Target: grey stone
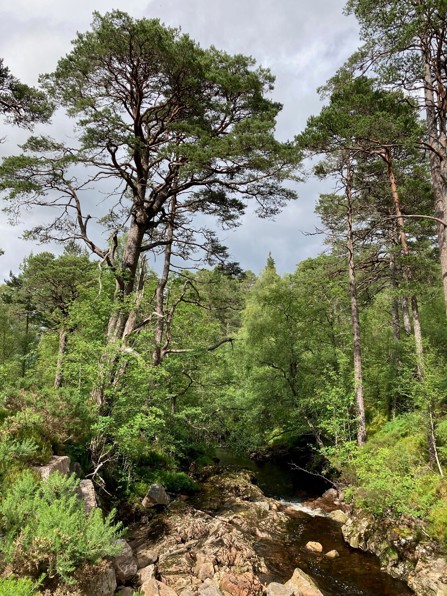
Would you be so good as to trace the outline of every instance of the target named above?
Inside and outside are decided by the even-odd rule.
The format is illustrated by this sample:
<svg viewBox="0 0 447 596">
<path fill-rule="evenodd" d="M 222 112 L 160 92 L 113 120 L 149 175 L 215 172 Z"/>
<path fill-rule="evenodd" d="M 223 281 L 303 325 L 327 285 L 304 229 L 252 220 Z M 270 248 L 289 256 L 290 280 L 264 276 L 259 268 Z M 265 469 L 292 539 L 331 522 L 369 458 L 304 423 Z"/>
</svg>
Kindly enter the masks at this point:
<svg viewBox="0 0 447 596">
<path fill-rule="evenodd" d="M 253 503 L 259 508 L 265 511 L 269 511 L 270 507 L 268 502 L 266 501 L 257 501 Z"/>
<path fill-rule="evenodd" d="M 35 466 L 33 469 L 41 476 L 42 480 L 47 480 L 52 473 L 58 472 L 63 475 L 70 475 L 70 458 L 67 456 L 54 456 L 50 459 L 49 463 L 43 466 Z"/>
<path fill-rule="evenodd" d="M 119 584 L 124 584 L 131 579 L 137 574 L 137 563 L 130 546 L 125 540 L 120 539 L 118 542 L 123 548 L 122 553 L 114 558 L 113 563 L 117 580 Z"/>
<path fill-rule="evenodd" d="M 349 517 L 346 513 L 341 510 L 337 510 L 330 512 L 328 515 L 329 518 L 335 521 L 340 523 L 345 524 L 349 518 Z"/>
<path fill-rule="evenodd" d="M 142 502 L 143 507 L 152 507 L 157 505 L 161 505 L 168 506 L 170 501 L 169 496 L 168 496 L 164 487 L 160 484 L 152 484 L 149 488 L 145 497 Z"/>
<path fill-rule="evenodd" d="M 93 483 L 90 479 L 84 479 L 80 481 L 78 488 L 78 494 L 81 500 L 83 500 L 86 513 L 90 513 L 93 509 L 97 507 L 97 501 L 96 492 Z"/>
</svg>

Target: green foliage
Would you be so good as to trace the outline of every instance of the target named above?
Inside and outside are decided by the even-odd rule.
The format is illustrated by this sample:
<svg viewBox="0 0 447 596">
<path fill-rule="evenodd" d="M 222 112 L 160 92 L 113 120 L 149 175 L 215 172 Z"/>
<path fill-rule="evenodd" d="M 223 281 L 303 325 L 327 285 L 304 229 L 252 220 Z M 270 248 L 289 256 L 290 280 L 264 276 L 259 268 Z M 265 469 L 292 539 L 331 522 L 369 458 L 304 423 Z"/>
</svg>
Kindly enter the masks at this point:
<svg viewBox="0 0 447 596">
<path fill-rule="evenodd" d="M 394 518 L 404 515 L 425 519 L 430 516 L 433 506 L 437 503 L 440 484 L 440 476 L 434 473 L 427 461 L 424 430 L 421 416 L 416 414 L 408 414 L 388 423 L 362 448 L 347 444 L 336 453 L 329 454 L 333 463 L 343 470 L 344 479 L 352 483 L 348 493 L 356 505 L 369 511 L 378 516 L 390 516 Z"/>
<path fill-rule="evenodd" d="M 52 114 L 53 107 L 44 93 L 21 82 L 15 77 L 11 73 L 8 67 L 4 65 L 3 59 L 0 59 L 0 113 L 5 120 L 19 126 L 30 128 L 37 122 L 47 122 Z"/>
<path fill-rule="evenodd" d="M 100 509 L 93 510 L 88 516 L 85 512 L 83 503 L 76 494 L 77 480 L 73 477 L 67 478 L 57 473 L 53 474 L 44 482 L 40 482 L 28 471 L 24 471 L 6 491 L 0 504 L 0 521 L 3 537 L 0 547 L 7 561 L 11 563 L 15 569 L 32 573 L 37 571 L 47 573 L 49 577 L 57 576 L 69 583 L 73 571 L 84 562 L 95 563 L 104 556 L 117 554 L 119 550 L 116 541 L 120 533 L 120 527 L 113 524 L 113 512 L 103 520 Z"/>
<path fill-rule="evenodd" d="M 430 510 L 428 517 L 428 528 L 430 535 L 440 542 L 443 545 L 444 549 L 447 548 L 447 493 L 445 483 L 443 483 L 438 495 L 438 499 L 436 503 L 434 503 Z"/>
<path fill-rule="evenodd" d="M 152 474 L 153 482 L 162 484 L 169 492 L 184 494 L 191 494 L 198 490 L 198 484 L 191 479 L 185 472 L 177 471 L 170 471 L 160 470 Z"/>
<path fill-rule="evenodd" d="M 39 583 L 32 580 L 28 578 L 21 578 L 17 579 L 11 578 L 0 578 L 0 596 L 31 596 L 35 595 L 38 591 Z"/>
</svg>

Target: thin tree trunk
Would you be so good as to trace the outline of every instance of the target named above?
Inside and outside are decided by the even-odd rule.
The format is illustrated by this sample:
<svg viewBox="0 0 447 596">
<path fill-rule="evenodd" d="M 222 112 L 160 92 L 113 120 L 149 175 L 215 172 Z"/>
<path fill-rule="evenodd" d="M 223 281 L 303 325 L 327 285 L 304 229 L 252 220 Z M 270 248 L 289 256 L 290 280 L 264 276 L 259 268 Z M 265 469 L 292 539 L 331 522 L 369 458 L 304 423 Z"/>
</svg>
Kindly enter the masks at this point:
<svg viewBox="0 0 447 596">
<path fill-rule="evenodd" d="M 348 271 L 350 295 L 354 359 L 354 384 L 357 415 L 357 441 L 360 446 L 365 444 L 366 440 L 366 426 L 363 385 L 361 346 L 360 323 L 357 295 L 356 272 L 354 254 L 353 215 L 352 198 L 351 175 L 350 164 L 348 160 L 347 164 L 346 185 L 347 209 L 347 240 L 348 262 Z"/>
<path fill-rule="evenodd" d="M 395 343 L 396 351 L 393 350 L 393 356 L 395 368 L 397 371 L 401 371 L 402 364 L 400 354 L 398 348 L 400 342 L 401 336 L 399 309 L 399 302 L 397 296 L 394 296 L 392 302 L 392 322 L 393 336 Z M 396 271 L 395 255 L 392 253 L 390 261 L 390 271 L 391 283 L 394 291 L 397 291 L 398 285 Z M 391 403 L 391 416 L 394 420 L 397 414 L 397 404 L 395 391 L 393 395 Z"/>
<path fill-rule="evenodd" d="M 60 327 L 59 334 L 58 354 L 57 359 L 56 370 L 54 382 L 54 388 L 58 389 L 62 386 L 63 380 L 63 364 L 67 343 L 67 333 L 63 325 Z"/>
<path fill-rule="evenodd" d="M 157 319 L 154 341 L 154 348 L 152 358 L 154 366 L 158 366 L 162 362 L 163 356 L 162 349 L 162 345 L 165 329 L 165 291 L 169 276 L 171 267 L 172 247 L 174 232 L 174 226 L 176 207 L 176 195 L 171 198 L 170 211 L 170 216 L 166 232 L 166 246 L 164 254 L 164 267 L 156 289 L 155 303 L 155 311 Z"/>
<path fill-rule="evenodd" d="M 408 300 L 406 296 L 401 296 L 401 306 L 403 321 L 404 330 L 406 335 L 409 336 L 411 335 L 412 331 L 410 312 L 409 304 Z"/>
<path fill-rule="evenodd" d="M 411 304 L 417 368 L 418 377 L 420 382 L 424 384 L 425 370 L 423 344 L 421 327 L 417 297 L 413 294 L 411 298 Z M 436 465 L 442 478 L 443 473 L 438 454 L 433 416 L 432 398 L 426 394 L 426 403 L 427 437 L 429 449 L 429 457 L 432 465 Z M 390 157 L 388 153 L 388 171 L 398 225 L 401 242 L 402 250 L 405 257 L 409 257 L 409 251 L 407 239 L 404 227 L 404 221 L 400 206 L 400 202 Z M 408 266 L 404 266 L 404 274 L 406 281 L 412 281 L 412 273 Z"/>
<path fill-rule="evenodd" d="M 417 298 L 414 294 L 411 299 L 414 335 L 416 356 L 418 378 L 423 382 L 424 376 L 424 359 L 423 344 L 421 327 L 418 304 Z"/>
</svg>

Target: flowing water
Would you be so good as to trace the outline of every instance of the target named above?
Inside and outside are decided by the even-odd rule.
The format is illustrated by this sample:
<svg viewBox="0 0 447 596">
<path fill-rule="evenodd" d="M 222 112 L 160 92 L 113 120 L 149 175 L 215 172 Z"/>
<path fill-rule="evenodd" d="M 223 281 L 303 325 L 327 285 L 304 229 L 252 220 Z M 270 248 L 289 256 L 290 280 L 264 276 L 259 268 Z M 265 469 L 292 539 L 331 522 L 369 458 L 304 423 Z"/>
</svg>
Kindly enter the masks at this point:
<svg viewBox="0 0 447 596">
<path fill-rule="evenodd" d="M 286 540 L 279 542 L 271 540 L 258 542 L 257 548 L 268 564 L 270 571 L 267 581 L 275 581 L 283 583 L 291 577 L 295 568 L 299 567 L 314 579 L 325 596 L 404 596 L 414 594 L 403 582 L 394 579 L 380 570 L 380 563 L 377 557 L 351 548 L 344 542 L 339 524 L 328 518 L 324 512 L 313 510 L 303 505 L 303 501 L 320 496 L 328 486 L 320 479 L 298 470 L 293 470 L 287 465 L 281 465 L 271 462 L 258 463 L 244 457 L 234 455 L 220 449 L 217 455 L 222 465 L 250 469 L 255 473 L 258 484 L 266 496 L 280 500 L 289 505 L 287 509 L 288 519 Z M 325 552 L 335 549 L 341 554 L 338 558 L 332 559 L 309 552 L 305 547 L 307 541 L 317 541 L 322 544 Z"/>
</svg>

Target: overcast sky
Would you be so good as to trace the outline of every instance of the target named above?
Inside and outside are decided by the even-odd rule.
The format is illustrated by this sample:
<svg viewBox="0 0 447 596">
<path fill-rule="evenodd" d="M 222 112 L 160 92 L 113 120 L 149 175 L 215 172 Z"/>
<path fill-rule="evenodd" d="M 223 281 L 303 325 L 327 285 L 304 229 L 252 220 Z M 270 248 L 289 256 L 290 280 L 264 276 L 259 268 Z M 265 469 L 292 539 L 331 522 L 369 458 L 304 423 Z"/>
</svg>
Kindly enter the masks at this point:
<svg viewBox="0 0 447 596">
<path fill-rule="evenodd" d="M 160 18 L 166 25 L 179 27 L 204 47 L 213 46 L 231 53 L 241 53 L 253 56 L 259 64 L 270 68 L 276 77 L 274 99 L 281 102 L 284 107 L 278 122 L 277 134 L 282 141 L 292 137 L 303 129 L 309 116 L 319 112 L 321 105 L 316 89 L 325 82 L 359 45 L 357 24 L 354 19 L 343 15 L 344 0 L 116 0 L 112 2 L 105 0 L 4 0 L 0 9 L 0 55 L 16 77 L 29 84 L 36 84 L 38 74 L 53 71 L 59 58 L 70 51 L 70 43 L 78 31 L 89 30 L 93 11 L 106 12 L 116 8 L 126 11 L 134 17 Z M 259 272 L 264 266 L 270 251 L 280 273 L 292 272 L 298 262 L 321 252 L 323 239 L 319 236 L 307 236 L 302 232 L 313 232 L 318 222 L 313 212 L 315 201 L 322 189 L 317 182 L 310 180 L 298 186 L 299 200 L 288 206 L 274 221 L 259 220 L 248 211 L 238 230 L 220 234 L 222 242 L 231 248 L 231 260 L 238 261 L 243 268 Z M 48 249 L 19 239 L 25 225 L 12 228 L 2 213 L 0 225 L 0 245 L 6 253 L 0 258 L 0 282 L 12 270 L 17 272 L 20 261 L 32 251 L 37 252 Z M 6 141 L 0 148 L 2 154 L 17 152 L 17 144 L 26 138 L 23 132 L 4 126 L 1 135 Z M 23 221 L 35 221 L 37 214 L 24 214 Z M 58 132 L 64 124 L 56 121 Z"/>
</svg>

